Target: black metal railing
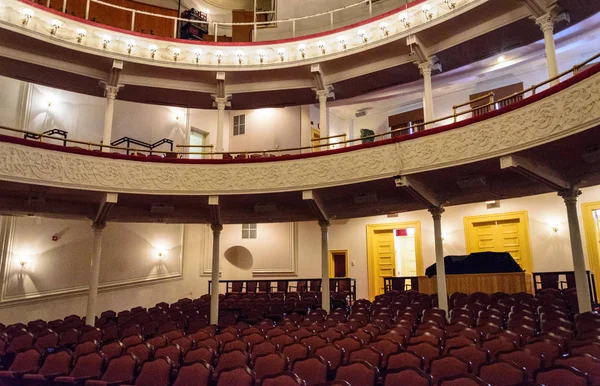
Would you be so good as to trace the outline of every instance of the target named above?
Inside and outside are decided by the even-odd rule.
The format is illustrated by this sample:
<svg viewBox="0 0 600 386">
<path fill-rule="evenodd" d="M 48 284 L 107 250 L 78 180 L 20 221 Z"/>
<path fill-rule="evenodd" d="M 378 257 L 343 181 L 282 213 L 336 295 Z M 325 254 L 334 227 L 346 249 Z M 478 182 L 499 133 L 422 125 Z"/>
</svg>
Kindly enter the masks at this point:
<svg viewBox="0 0 600 386">
<path fill-rule="evenodd" d="M 40 140 L 40 142 L 43 138 L 43 135 L 48 136 L 59 136 L 63 138 L 63 146 L 67 146 L 67 142 L 66 140 L 68 136 L 68 132 L 63 130 L 57 129 L 52 129 L 50 130 L 45 131 L 40 135 L 41 134 L 26 133 L 24 135 L 24 139 L 29 139 Z"/>
<path fill-rule="evenodd" d="M 576 288 L 574 271 L 558 271 L 554 272 L 533 272 L 534 284 L 534 290 L 536 295 L 542 290 L 550 288 L 557 289 L 562 291 L 573 288 Z M 588 270 L 586 273 L 592 303 L 596 304 L 598 303 L 594 273 Z"/>
<path fill-rule="evenodd" d="M 170 151 L 173 152 L 173 141 L 167 138 L 164 138 L 153 143 L 148 143 L 134 138 L 128 137 L 123 137 L 112 142 L 111 141 L 111 146 L 118 146 L 125 143 L 127 149 L 125 154 L 129 155 L 131 150 L 136 150 L 131 148 L 131 144 L 150 150 L 149 154 L 152 155 L 153 150 L 158 147 L 164 144 L 170 145 Z"/>
</svg>

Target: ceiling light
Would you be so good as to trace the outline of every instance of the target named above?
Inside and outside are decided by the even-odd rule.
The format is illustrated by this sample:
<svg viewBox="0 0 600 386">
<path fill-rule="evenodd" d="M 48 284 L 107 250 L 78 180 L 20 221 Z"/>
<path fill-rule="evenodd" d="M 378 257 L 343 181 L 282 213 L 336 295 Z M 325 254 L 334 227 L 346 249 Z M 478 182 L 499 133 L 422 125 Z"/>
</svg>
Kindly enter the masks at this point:
<svg viewBox="0 0 600 386">
<path fill-rule="evenodd" d="M 77 42 L 80 43 L 81 43 L 83 38 L 85 37 L 87 33 L 85 29 L 81 28 L 79 28 L 76 30 L 77 38 Z"/>
<path fill-rule="evenodd" d="M 196 64 L 198 64 L 200 59 L 200 57 L 202 54 L 202 50 L 200 49 L 194 49 L 194 53 L 195 59 Z"/>
<path fill-rule="evenodd" d="M 302 59 L 304 59 L 306 55 L 305 50 L 306 48 L 304 44 L 300 44 L 298 47 L 298 51 L 301 53 Z"/>
<path fill-rule="evenodd" d="M 320 48 L 321 52 L 323 55 L 326 54 L 325 42 L 321 41 L 317 43 L 318 47 Z"/>
<path fill-rule="evenodd" d="M 454 9 L 456 6 L 456 4 L 450 0 L 444 0 L 444 1 L 448 7 L 450 9 Z"/>
<path fill-rule="evenodd" d="M 504 62 L 506 59 L 507 58 L 503 55 L 501 55 L 497 58 L 497 62 L 500 63 Z"/>
<path fill-rule="evenodd" d="M 58 30 L 62 25 L 63 24 L 60 20 L 54 19 L 51 22 L 52 28 L 50 33 L 52 34 L 50 35 L 56 35 L 56 34 Z"/>
<path fill-rule="evenodd" d="M 408 18 L 408 13 L 406 12 L 404 12 L 399 15 L 399 16 L 400 21 L 405 25 L 403 26 L 407 29 L 410 28 L 411 24 Z"/>
<path fill-rule="evenodd" d="M 338 39 L 339 42 L 342 46 L 344 50 L 347 49 L 347 44 L 344 36 L 340 36 Z"/>
<path fill-rule="evenodd" d="M 424 4 L 421 9 L 425 16 L 427 20 L 431 20 L 433 18 L 433 14 L 431 11 L 431 6 L 428 4 Z"/>
<path fill-rule="evenodd" d="M 34 16 L 34 12 L 30 9 L 26 8 L 21 11 L 22 15 L 23 15 L 22 22 L 23 25 L 27 25 L 30 19 Z"/>
<path fill-rule="evenodd" d="M 389 36 L 388 24 L 385 22 L 381 22 L 379 25 L 379 27 L 382 32 L 384 36 Z"/>
<path fill-rule="evenodd" d="M 135 41 L 130 39 L 126 41 L 127 46 L 127 50 L 128 54 L 131 54 L 132 50 L 135 46 Z"/>
<path fill-rule="evenodd" d="M 181 50 L 178 48 L 174 48 L 172 49 L 173 57 L 174 61 L 176 62 L 178 58 L 179 54 L 180 56 Z"/>
<path fill-rule="evenodd" d="M 110 43 L 112 39 L 111 36 L 107 35 L 103 35 L 102 40 L 103 38 L 103 46 L 102 44 L 103 49 L 107 49 L 108 44 Z"/>
<path fill-rule="evenodd" d="M 363 43 L 367 43 L 368 39 L 366 36 L 366 33 L 365 29 L 361 29 L 357 31 L 358 36 L 360 37 Z"/>
<path fill-rule="evenodd" d="M 155 45 L 151 45 L 148 47 L 150 51 L 151 59 L 155 59 L 155 57 L 157 50 L 157 46 Z"/>
</svg>

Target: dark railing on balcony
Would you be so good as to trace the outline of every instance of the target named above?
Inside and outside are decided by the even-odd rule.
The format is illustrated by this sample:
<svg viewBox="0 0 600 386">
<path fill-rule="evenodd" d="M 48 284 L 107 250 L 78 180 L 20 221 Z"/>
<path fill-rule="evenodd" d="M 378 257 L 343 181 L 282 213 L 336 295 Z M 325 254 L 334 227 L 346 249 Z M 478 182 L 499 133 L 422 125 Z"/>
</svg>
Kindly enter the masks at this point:
<svg viewBox="0 0 600 386">
<path fill-rule="evenodd" d="M 534 288 L 536 296 L 541 290 L 552 288 L 563 291 L 576 288 L 575 277 L 574 271 L 558 271 L 554 272 L 533 272 L 534 284 Z M 596 290 L 595 279 L 594 273 L 588 270 L 586 272 L 591 299 L 593 304 L 597 304 L 598 302 Z"/>
<path fill-rule="evenodd" d="M 173 150 L 173 141 L 169 139 L 165 138 L 151 144 L 146 142 L 129 137 L 123 137 L 112 142 L 111 141 L 111 146 L 118 146 L 124 143 L 126 144 L 126 154 L 129 155 L 131 150 L 136 150 L 131 148 L 131 145 L 133 145 L 145 148 L 149 150 L 149 154 L 152 155 L 154 149 L 164 144 L 169 144 L 171 153 Z"/>
<path fill-rule="evenodd" d="M 42 140 L 43 136 L 51 137 L 54 136 L 59 136 L 63 138 L 63 146 L 67 146 L 67 142 L 68 132 L 63 130 L 57 129 L 52 129 L 50 130 L 44 131 L 44 132 L 40 134 L 36 134 L 29 132 L 24 133 L 24 139 L 27 139 Z"/>
</svg>

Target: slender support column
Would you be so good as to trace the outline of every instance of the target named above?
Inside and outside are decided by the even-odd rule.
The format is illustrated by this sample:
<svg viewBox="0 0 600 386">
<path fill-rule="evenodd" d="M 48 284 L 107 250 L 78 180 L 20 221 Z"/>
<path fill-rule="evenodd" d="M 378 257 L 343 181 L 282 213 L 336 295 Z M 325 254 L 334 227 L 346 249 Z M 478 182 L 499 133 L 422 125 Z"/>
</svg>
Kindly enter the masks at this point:
<svg viewBox="0 0 600 386">
<path fill-rule="evenodd" d="M 92 0 L 87 0 L 86 3 L 85 19 L 88 20 L 89 20 L 90 5 L 91 1 Z"/>
<path fill-rule="evenodd" d="M 112 86 L 105 86 L 106 104 L 104 124 L 103 139 L 103 145 L 110 146 L 111 142 L 115 100 L 118 92 L 118 87 Z M 103 152 L 110 152 L 110 148 L 104 146 L 102 149 Z"/>
<path fill-rule="evenodd" d="M 321 284 L 322 300 L 322 308 L 329 313 L 331 309 L 330 302 L 330 291 L 329 268 L 329 251 L 328 246 L 329 228 L 330 224 L 329 221 L 319 221 L 321 232 L 321 240 L 322 262 L 322 280 Z"/>
<path fill-rule="evenodd" d="M 210 311 L 210 323 L 215 325 L 218 324 L 219 308 L 219 268 L 220 246 L 220 237 L 223 226 L 220 224 L 212 224 L 211 228 L 213 232 L 213 243 L 212 266 L 211 300 Z"/>
<path fill-rule="evenodd" d="M 558 69 L 555 44 L 553 32 L 554 25 L 556 20 L 555 15 L 547 14 L 536 19 L 536 23 L 540 27 L 542 31 L 544 36 L 546 57 L 547 63 L 549 79 L 558 75 Z M 558 78 L 550 83 L 551 87 L 559 83 Z"/>
<path fill-rule="evenodd" d="M 431 78 L 432 70 L 432 66 L 430 61 L 426 61 L 418 65 L 419 68 L 424 80 L 424 91 L 423 98 L 424 114 L 424 118 L 425 122 L 431 122 L 434 118 L 433 100 L 432 87 L 432 82 Z"/>
<path fill-rule="evenodd" d="M 99 278 L 101 255 L 102 234 L 106 224 L 104 223 L 93 223 L 92 227 L 94 231 L 93 248 L 93 252 L 91 261 L 89 290 L 88 295 L 88 299 L 86 315 L 86 323 L 91 326 L 95 326 L 96 310 Z"/>
<path fill-rule="evenodd" d="M 591 300 L 586 271 L 586 265 L 584 256 L 577 209 L 577 198 L 582 192 L 578 189 L 573 189 L 564 191 L 558 193 L 564 200 L 567 209 L 568 223 L 574 270 L 579 308 L 580 313 L 591 311 Z"/>
<path fill-rule="evenodd" d="M 217 107 L 218 111 L 217 118 L 217 128 L 216 151 L 220 152 L 224 151 L 223 138 L 224 127 L 225 109 L 227 101 L 227 98 L 216 98 L 215 100 Z"/>
<path fill-rule="evenodd" d="M 320 133 L 321 137 L 328 137 L 329 133 L 327 111 L 327 106 L 328 90 L 317 90 L 317 96 L 319 100 L 319 112 L 320 116 L 319 121 Z M 326 150 L 328 147 L 324 147 L 319 150 Z"/>
<path fill-rule="evenodd" d="M 448 315 L 448 299 L 446 278 L 443 245 L 441 222 L 441 216 L 445 209 L 438 207 L 433 207 L 428 210 L 432 214 L 434 226 L 435 249 L 436 259 L 436 273 L 437 289 L 439 308 L 444 309 Z"/>
</svg>

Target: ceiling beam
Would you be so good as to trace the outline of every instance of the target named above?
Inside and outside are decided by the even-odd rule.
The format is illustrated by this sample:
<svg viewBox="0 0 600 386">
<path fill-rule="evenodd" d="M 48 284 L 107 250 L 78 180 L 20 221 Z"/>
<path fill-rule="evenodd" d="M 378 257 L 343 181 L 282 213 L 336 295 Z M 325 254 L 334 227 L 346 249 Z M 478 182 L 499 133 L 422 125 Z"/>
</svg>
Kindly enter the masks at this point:
<svg viewBox="0 0 600 386">
<path fill-rule="evenodd" d="M 511 169 L 527 177 L 542 183 L 550 187 L 554 190 L 560 191 L 572 188 L 572 185 L 558 172 L 545 165 L 536 162 L 525 157 L 513 155 L 511 155 L 500 158 L 500 163 L 501 169 Z"/>
<path fill-rule="evenodd" d="M 531 13 L 533 17 L 538 18 L 550 13 L 554 12 L 557 6 L 557 0 L 519 0 L 524 3 Z"/>
<path fill-rule="evenodd" d="M 329 218 L 327 214 L 323 203 L 321 199 L 314 190 L 302 191 L 302 198 L 309 206 L 311 210 L 315 216 L 319 221 L 329 221 Z"/>
<path fill-rule="evenodd" d="M 396 187 L 404 189 L 408 193 L 420 202 L 426 205 L 428 208 L 433 207 L 441 207 L 442 204 L 436 194 L 429 188 L 424 185 L 413 177 L 401 176 L 396 176 L 395 179 Z"/>
<path fill-rule="evenodd" d="M 102 198 L 95 216 L 93 222 L 99 224 L 106 223 L 109 214 L 112 209 L 116 204 L 118 200 L 118 193 L 105 193 Z"/>
<path fill-rule="evenodd" d="M 219 200 L 219 196 L 209 196 L 208 199 L 209 214 L 210 222 L 213 225 L 222 225 L 222 220 L 220 210 Z"/>
</svg>

